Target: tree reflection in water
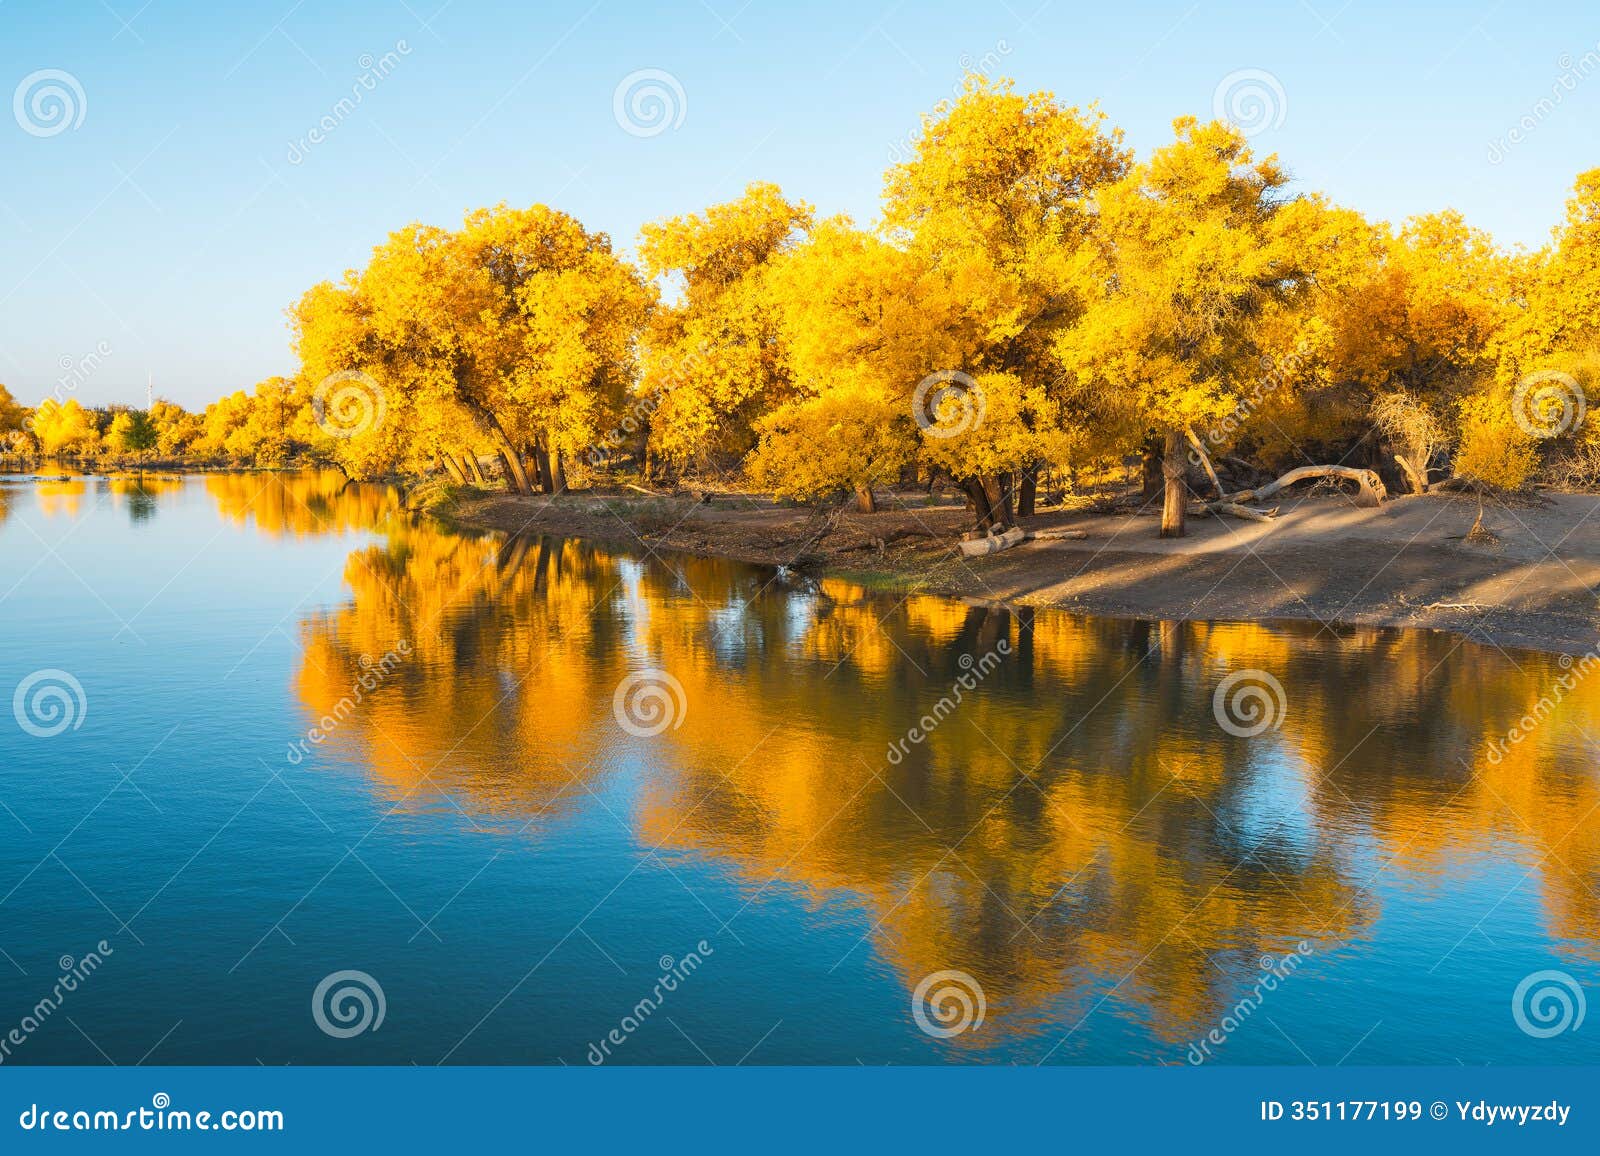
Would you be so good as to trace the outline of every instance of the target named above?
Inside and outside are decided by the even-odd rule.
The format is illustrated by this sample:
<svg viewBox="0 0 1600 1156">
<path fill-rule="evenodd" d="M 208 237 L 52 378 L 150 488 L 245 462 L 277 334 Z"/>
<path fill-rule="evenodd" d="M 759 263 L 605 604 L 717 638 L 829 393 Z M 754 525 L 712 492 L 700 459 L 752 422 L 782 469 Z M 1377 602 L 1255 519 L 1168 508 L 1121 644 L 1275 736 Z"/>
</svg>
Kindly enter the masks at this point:
<svg viewBox="0 0 1600 1156">
<path fill-rule="evenodd" d="M 909 991 L 931 972 L 958 966 L 983 984 L 991 1033 L 1055 1032 L 1107 999 L 1174 1044 L 1209 1028 L 1270 961 L 1308 941 L 1318 953 L 1342 951 L 1370 936 L 1383 910 L 1383 881 L 1401 875 L 1446 889 L 1491 854 L 1529 873 L 1552 939 L 1593 961 L 1600 936 L 1600 786 L 1591 772 L 1600 683 L 1546 655 L 1507 654 L 1437 633 L 1315 626 L 1118 621 L 878 594 L 836 579 L 797 589 L 756 568 L 694 557 L 644 560 L 578 541 L 457 534 L 404 515 L 390 492 L 313 475 L 278 479 L 279 492 L 246 498 L 234 476 L 206 479 L 222 508 L 274 534 L 381 529 L 381 542 L 354 551 L 345 571 L 351 602 L 302 622 L 304 653 L 296 688 L 309 722 L 329 712 L 377 659 L 405 640 L 411 653 L 326 740 L 362 765 L 395 808 L 450 808 L 501 837 L 531 839 L 569 810 L 598 805 L 590 789 L 603 775 L 638 775 L 627 823 L 640 847 L 723 865 L 753 906 L 778 889 L 863 912 L 861 951 L 878 953 Z M 1213 717 L 1213 691 L 1231 671 L 1267 671 L 1285 690 L 1279 725 L 1251 738 L 1228 734 Z M 684 688 L 682 717 L 653 737 L 628 735 L 613 718 L 613 692 L 626 674 L 664 669 Z M 1003 639 L 1011 653 L 895 763 L 885 755 L 979 657 Z M 1501 755 L 1495 744 L 1565 675 L 1571 684 L 1552 713 Z"/>
</svg>

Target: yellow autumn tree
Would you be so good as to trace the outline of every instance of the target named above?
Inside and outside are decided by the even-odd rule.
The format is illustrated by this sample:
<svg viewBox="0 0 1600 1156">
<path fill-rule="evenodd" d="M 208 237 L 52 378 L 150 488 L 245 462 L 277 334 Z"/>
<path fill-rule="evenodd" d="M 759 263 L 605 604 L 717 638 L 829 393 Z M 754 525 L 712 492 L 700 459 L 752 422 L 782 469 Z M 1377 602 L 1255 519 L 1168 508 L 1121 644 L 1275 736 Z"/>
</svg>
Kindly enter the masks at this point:
<svg viewBox="0 0 1600 1156">
<path fill-rule="evenodd" d="M 1454 210 L 1411 218 L 1396 235 L 1383 227 L 1381 254 L 1366 277 L 1351 286 L 1331 313 L 1335 340 L 1332 372 L 1356 391 L 1370 398 L 1375 421 L 1394 446 L 1397 463 L 1416 493 L 1426 488 L 1432 457 L 1447 439 L 1446 426 L 1460 398 L 1492 370 L 1491 343 L 1511 314 L 1518 291 L 1515 262 L 1499 250 L 1487 233 L 1469 227 Z"/>
<path fill-rule="evenodd" d="M 4 384 L 0 382 L 0 437 L 22 429 L 27 416 L 25 408 L 16 401 L 12 393 Z"/>
<path fill-rule="evenodd" d="M 561 490 L 561 457 L 596 441 L 618 413 L 632 381 L 637 332 L 653 298 L 635 271 L 613 253 L 607 236 L 585 230 L 573 217 L 541 205 L 519 210 L 503 206 L 472 212 L 459 232 L 414 224 L 391 235 L 363 270 L 348 272 L 342 283 L 315 285 L 292 310 L 303 389 L 308 391 L 334 460 L 359 477 L 415 469 L 440 461 L 460 481 L 482 481 L 477 454 L 485 447 L 497 454 L 513 490 L 531 493 L 535 476 L 546 491 Z M 340 420 L 339 401 L 349 403 L 349 422 Z"/>
<path fill-rule="evenodd" d="M 1233 411 L 1258 370 L 1269 331 L 1262 323 L 1308 288 L 1295 241 L 1298 221 L 1282 214 L 1286 176 L 1274 157 L 1256 160 L 1238 128 L 1188 117 L 1174 121 L 1175 140 L 1097 196 L 1100 243 L 1085 250 L 1074 275 L 1091 303 L 1081 323 L 1063 332 L 1056 348 L 1086 405 L 1158 432 L 1163 442 L 1164 501 L 1161 536 L 1182 536 L 1186 509 L 1185 442 L 1193 427 L 1215 425 Z"/>
<path fill-rule="evenodd" d="M 892 483 L 917 456 L 920 440 L 910 405 L 914 382 L 960 359 L 960 304 L 949 296 L 945 279 L 930 275 L 920 257 L 836 218 L 820 224 L 806 242 L 776 264 L 768 285 L 782 317 L 785 350 L 796 393 L 758 421 L 761 441 L 750 462 L 752 478 L 782 496 L 816 500 L 842 491 L 854 493 L 861 512 L 875 509 L 874 488 Z"/>
<path fill-rule="evenodd" d="M 39 444 L 40 452 L 45 455 L 93 453 L 100 448 L 100 435 L 95 414 L 84 408 L 74 397 L 62 402 L 47 397 L 36 409 L 33 416 L 33 433 Z"/>
<path fill-rule="evenodd" d="M 238 390 L 215 401 L 199 417 L 199 430 L 190 443 L 192 452 L 202 457 L 224 460 L 243 465 L 282 466 L 307 447 L 296 435 L 299 412 L 307 405 L 293 381 L 278 376 L 259 382 L 252 393 Z M 166 423 L 166 440 L 179 442 L 188 432 L 181 412 L 161 411 L 159 421 Z M 157 424 L 156 443 L 162 440 L 161 427 Z"/>
<path fill-rule="evenodd" d="M 1129 161 L 1119 130 L 1107 128 L 1100 110 L 1064 106 L 1049 92 L 1017 94 L 1009 81 L 992 82 L 976 73 L 965 78 L 959 98 L 925 119 L 907 160 L 891 168 L 885 179 L 883 228 L 945 283 L 945 295 L 966 302 L 959 324 L 960 362 L 936 367 L 941 377 L 906 383 L 928 461 L 948 471 L 966 490 L 979 529 L 1009 526 L 1014 514 L 1014 490 L 1025 515 L 1032 512 L 1036 465 L 1043 460 L 1061 460 L 1070 450 L 1074 420 L 1065 408 L 1056 338 L 1078 322 L 1084 298 L 1069 274 L 1075 259 L 1098 228 L 1092 202 L 1097 191 L 1124 176 Z"/>
<path fill-rule="evenodd" d="M 1565 223 L 1554 231 L 1553 248 L 1538 255 L 1530 275 L 1526 310 L 1514 320 L 1500 346 L 1500 380 L 1507 383 L 1529 372 L 1559 366 L 1552 363 L 1564 353 L 1600 347 L 1600 167 L 1579 174 L 1566 208 Z"/>
<path fill-rule="evenodd" d="M 459 275 L 448 231 L 414 224 L 392 234 L 362 271 L 349 270 L 339 283 L 322 282 L 308 290 L 290 311 L 295 350 L 300 359 L 299 387 L 309 399 L 317 431 L 317 450 L 351 477 L 375 477 L 398 472 L 418 472 L 442 462 L 458 481 L 465 481 L 463 453 L 492 441 L 482 417 L 463 406 L 458 390 L 470 367 L 465 321 L 476 308 L 488 307 L 488 292 Z M 515 457 L 509 438 L 502 437 L 497 448 Z"/>
<path fill-rule="evenodd" d="M 767 285 L 773 261 L 792 248 L 811 226 L 812 210 L 805 203 L 788 201 L 776 184 L 755 183 L 737 200 L 691 214 L 648 224 L 641 231 L 639 251 L 647 276 L 666 283 L 671 300 L 658 310 L 648 331 L 639 391 L 648 415 L 646 454 L 679 469 L 694 467 L 718 469 L 739 464 L 756 443 L 758 420 L 795 396 L 793 378 L 783 347 L 780 311 Z"/>
<path fill-rule="evenodd" d="M 1368 433 L 1372 423 L 1370 399 L 1344 376 L 1338 362 L 1338 319 L 1383 259 L 1388 235 L 1386 226 L 1375 226 L 1355 210 L 1331 204 L 1317 194 L 1307 192 L 1283 204 L 1276 215 L 1277 244 L 1292 255 L 1303 289 L 1286 300 L 1273 301 L 1254 318 L 1253 338 L 1259 357 L 1234 392 L 1236 404 L 1221 422 L 1195 428 L 1197 439 L 1208 456 L 1239 455 L 1270 468 L 1339 459 Z M 1160 483 L 1162 442 L 1146 442 L 1148 478 Z M 1191 465 L 1204 465 L 1198 452 L 1191 456 Z"/>
<path fill-rule="evenodd" d="M 633 267 L 616 255 L 606 234 L 589 232 L 575 218 L 543 205 L 514 210 L 503 205 L 469 214 L 454 246 L 469 276 L 480 276 L 488 289 L 488 307 L 479 312 L 468 346 L 486 404 L 494 406 L 495 420 L 514 429 L 531 454 L 541 487 L 554 494 L 567 488 L 564 463 L 598 444 L 620 418 L 636 376 L 635 356 L 638 336 L 656 296 Z"/>
<path fill-rule="evenodd" d="M 190 413 L 177 404 L 163 398 L 155 398 L 147 414 L 156 432 L 156 451 L 163 456 L 174 457 L 187 456 L 195 440 L 202 434 L 202 424 L 198 415 Z"/>
</svg>

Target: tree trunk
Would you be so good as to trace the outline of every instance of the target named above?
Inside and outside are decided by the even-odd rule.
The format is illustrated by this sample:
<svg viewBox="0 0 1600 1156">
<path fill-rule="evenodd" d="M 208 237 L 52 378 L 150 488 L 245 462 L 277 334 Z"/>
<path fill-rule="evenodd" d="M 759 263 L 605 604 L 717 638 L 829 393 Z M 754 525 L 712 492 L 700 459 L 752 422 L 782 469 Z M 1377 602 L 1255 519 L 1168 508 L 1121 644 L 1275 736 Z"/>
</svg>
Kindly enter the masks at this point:
<svg viewBox="0 0 1600 1156">
<path fill-rule="evenodd" d="M 1243 505 L 1226 501 L 1217 501 L 1208 503 L 1202 502 L 1193 503 L 1189 508 L 1189 514 L 1196 516 L 1207 516 L 1229 514 L 1247 520 L 1262 522 L 1270 522 L 1276 517 L 1278 506 L 1269 511 L 1259 511 Z"/>
<path fill-rule="evenodd" d="M 1152 500 L 1162 493 L 1163 485 L 1163 471 L 1162 462 L 1164 445 L 1159 437 L 1152 436 L 1146 439 L 1141 448 L 1142 462 L 1142 498 L 1147 502 Z"/>
<path fill-rule="evenodd" d="M 471 475 L 479 487 L 487 488 L 488 483 L 482 471 L 477 453 L 469 451 L 465 456 Z"/>
<path fill-rule="evenodd" d="M 985 495 L 989 518 L 988 527 L 1006 529 L 1013 525 L 1015 520 L 1012 506 L 1013 496 L 1008 474 L 990 476 L 981 480 L 980 484 Z"/>
<path fill-rule="evenodd" d="M 1185 519 L 1187 504 L 1185 477 L 1186 470 L 1183 450 L 1184 436 L 1178 429 L 1167 431 L 1162 460 L 1162 472 L 1164 484 L 1164 497 L 1160 531 L 1160 538 L 1179 538 L 1185 536 Z"/>
<path fill-rule="evenodd" d="M 567 483 L 562 452 L 557 449 L 550 457 L 551 466 L 552 494 L 564 493 L 567 487 Z"/>
<path fill-rule="evenodd" d="M 515 448 L 504 428 L 492 410 L 460 387 L 458 378 L 457 397 L 480 421 L 489 433 L 496 447 L 503 453 L 511 467 L 510 483 L 514 492 L 526 494 L 532 493 L 532 488 L 517 456 Z"/>
<path fill-rule="evenodd" d="M 502 448 L 496 451 L 499 459 L 507 482 L 508 488 L 515 489 L 514 473 L 512 463 L 515 459 L 515 454 Z"/>
<path fill-rule="evenodd" d="M 1021 470 L 1017 506 L 1017 515 L 1020 519 L 1035 516 L 1039 469 L 1038 463 L 1033 463 Z"/>
<path fill-rule="evenodd" d="M 1396 462 L 1400 467 L 1415 494 L 1422 494 L 1426 492 L 1426 483 L 1406 455 L 1397 452 L 1393 455 Z"/>
<path fill-rule="evenodd" d="M 554 488 L 549 459 L 541 440 L 537 439 L 532 444 L 532 457 L 538 484 L 544 493 L 552 493 Z"/>
<path fill-rule="evenodd" d="M 987 489 L 983 480 L 979 478 L 967 478 L 960 481 L 960 486 L 967 495 L 969 506 L 973 514 L 975 530 L 981 533 L 988 531 L 995 523 L 994 514 Z"/>
<path fill-rule="evenodd" d="M 498 422 L 491 418 L 491 429 L 498 448 L 506 460 L 511 472 L 509 479 L 513 492 L 530 495 L 533 491 L 526 472 L 523 468 L 514 446 Z"/>
<path fill-rule="evenodd" d="M 1186 437 L 1207 474 L 1215 489 L 1219 500 L 1225 496 L 1225 491 L 1219 479 L 1209 455 L 1200 439 L 1191 428 L 1186 430 Z"/>
<path fill-rule="evenodd" d="M 855 489 L 856 511 L 863 514 L 870 514 L 878 512 L 875 497 L 871 486 L 859 485 Z"/>
<path fill-rule="evenodd" d="M 466 485 L 467 480 L 459 464 L 449 452 L 441 452 L 438 456 L 451 476 L 457 484 Z"/>
<path fill-rule="evenodd" d="M 1476 489 L 1478 504 L 1477 517 L 1465 536 L 1465 541 L 1478 545 L 1496 545 L 1499 540 L 1483 523 L 1484 507 L 1484 489 L 1479 485 Z"/>
<path fill-rule="evenodd" d="M 1356 481 L 1360 488 L 1360 500 L 1358 504 L 1376 506 L 1388 497 L 1387 490 L 1375 471 L 1362 468 L 1336 465 L 1316 466 L 1299 467 L 1262 486 L 1237 492 L 1227 496 L 1227 501 L 1239 503 L 1264 500 L 1297 482 L 1316 477 L 1335 477 Z"/>
</svg>

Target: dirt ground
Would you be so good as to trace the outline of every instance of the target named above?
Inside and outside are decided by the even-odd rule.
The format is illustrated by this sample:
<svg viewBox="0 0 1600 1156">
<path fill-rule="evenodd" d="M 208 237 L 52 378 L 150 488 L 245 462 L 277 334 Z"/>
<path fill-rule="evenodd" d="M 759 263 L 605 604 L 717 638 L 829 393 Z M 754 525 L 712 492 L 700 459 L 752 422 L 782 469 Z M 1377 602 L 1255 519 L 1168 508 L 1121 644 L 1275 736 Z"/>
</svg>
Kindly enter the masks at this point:
<svg viewBox="0 0 1600 1156">
<path fill-rule="evenodd" d="M 1536 504 L 1488 506 L 1484 520 L 1499 542 L 1484 546 L 1463 540 L 1478 510 L 1470 498 L 1448 495 L 1405 496 L 1368 509 L 1339 494 L 1290 500 L 1270 524 L 1213 518 L 1191 519 L 1185 539 L 1161 540 L 1154 515 L 1050 511 L 1024 522 L 1028 530 L 1074 529 L 1086 532 L 1085 540 L 1035 540 L 993 555 L 967 559 L 956 547 L 968 519 L 959 505 L 903 505 L 870 515 L 820 513 L 729 494 L 710 500 L 597 497 L 575 493 L 556 499 L 494 495 L 466 500 L 449 512 L 448 520 L 482 529 L 589 537 L 657 551 L 684 551 L 848 576 L 880 585 L 997 603 L 1057 607 L 1089 614 L 1176 619 L 1237 620 L 1295 619 L 1446 630 L 1496 645 L 1578 654 L 1600 643 L 1600 495 L 1551 494 Z"/>
</svg>

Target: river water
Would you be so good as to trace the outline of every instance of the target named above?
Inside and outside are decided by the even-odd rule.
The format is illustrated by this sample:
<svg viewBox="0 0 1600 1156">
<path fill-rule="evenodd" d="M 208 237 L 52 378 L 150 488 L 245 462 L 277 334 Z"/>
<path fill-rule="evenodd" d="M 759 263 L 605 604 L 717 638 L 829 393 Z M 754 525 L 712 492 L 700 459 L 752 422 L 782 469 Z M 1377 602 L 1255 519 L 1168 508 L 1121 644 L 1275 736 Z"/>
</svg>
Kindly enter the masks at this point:
<svg viewBox="0 0 1600 1156">
<path fill-rule="evenodd" d="M 1142 622 L 998 609 L 573 540 L 460 535 L 404 515 L 394 492 L 315 473 L 55 477 L 0 476 L 0 881 L 0 1061 L 7 1063 L 1068 1063 L 1562 1064 L 1600 1061 L 1600 1024 L 1577 1021 L 1600 988 L 1600 679 L 1589 658 L 1510 652 L 1439 633 L 1285 625 Z"/>
</svg>

